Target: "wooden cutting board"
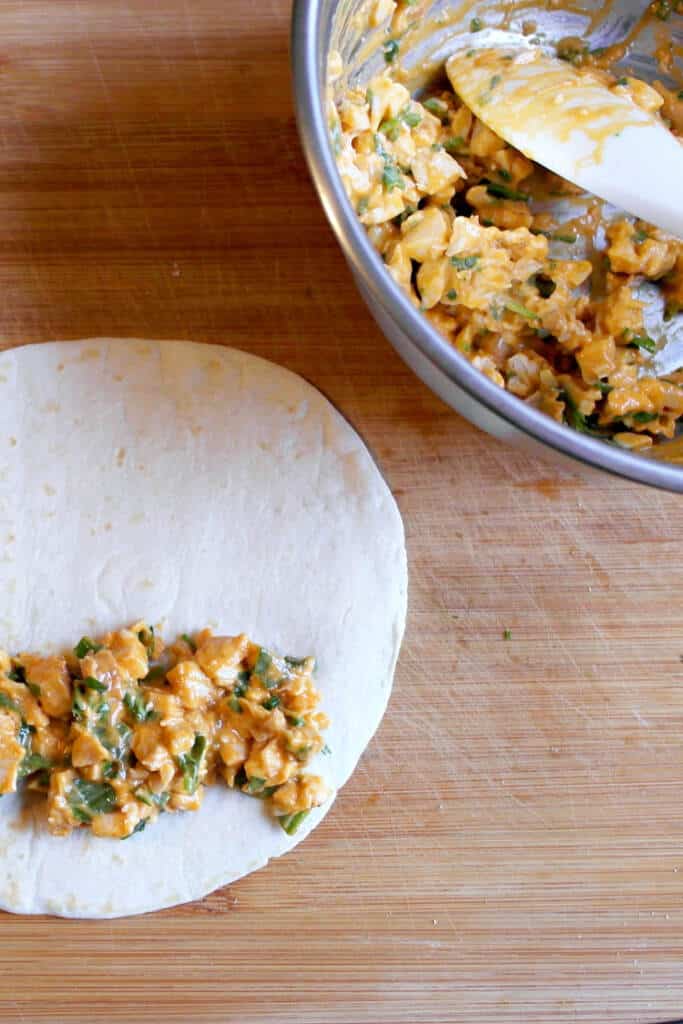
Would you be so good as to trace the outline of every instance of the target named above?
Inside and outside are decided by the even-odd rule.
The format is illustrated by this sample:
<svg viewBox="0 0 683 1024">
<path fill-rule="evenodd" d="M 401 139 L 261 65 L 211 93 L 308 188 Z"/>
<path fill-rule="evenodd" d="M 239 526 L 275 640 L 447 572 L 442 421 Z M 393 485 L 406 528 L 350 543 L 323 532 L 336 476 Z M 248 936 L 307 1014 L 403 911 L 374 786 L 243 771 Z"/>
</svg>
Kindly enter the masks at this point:
<svg viewBox="0 0 683 1024">
<path fill-rule="evenodd" d="M 512 451 L 474 430 L 414 380 L 376 329 L 356 292 L 310 185 L 297 140 L 288 83 L 287 0 L 26 0 L 0 3 L 0 335 L 5 345 L 93 335 L 180 337 L 240 346 L 284 364 L 316 383 L 349 417 L 379 459 L 405 516 L 411 569 L 410 615 L 392 703 L 380 731 L 330 815 L 303 847 L 268 868 L 193 905 L 136 919 L 96 923 L 0 915 L 0 1020 L 10 1022 L 296 1022 L 302 1024 L 656 1022 L 683 1012 L 683 656 L 681 499 L 598 476 L 587 477 Z"/>
</svg>

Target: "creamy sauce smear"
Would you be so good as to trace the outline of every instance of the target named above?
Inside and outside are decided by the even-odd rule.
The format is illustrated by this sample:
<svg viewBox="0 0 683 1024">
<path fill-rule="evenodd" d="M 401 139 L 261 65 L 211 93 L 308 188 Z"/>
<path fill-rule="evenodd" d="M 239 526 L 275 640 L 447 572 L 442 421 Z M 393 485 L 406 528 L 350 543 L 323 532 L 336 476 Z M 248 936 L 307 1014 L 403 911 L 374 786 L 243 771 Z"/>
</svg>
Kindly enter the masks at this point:
<svg viewBox="0 0 683 1024">
<path fill-rule="evenodd" d="M 504 135 L 511 124 L 533 126 L 534 134 L 546 134 L 562 145 L 567 144 L 575 133 L 579 132 L 592 143 L 590 152 L 581 159 L 579 166 L 603 161 L 605 142 L 629 127 L 638 127 L 657 123 L 626 96 L 611 92 L 589 71 L 577 71 L 569 64 L 546 57 L 540 50 L 503 51 L 497 49 L 476 51 L 452 58 L 447 65 L 449 77 L 463 99 L 497 134 Z"/>
</svg>

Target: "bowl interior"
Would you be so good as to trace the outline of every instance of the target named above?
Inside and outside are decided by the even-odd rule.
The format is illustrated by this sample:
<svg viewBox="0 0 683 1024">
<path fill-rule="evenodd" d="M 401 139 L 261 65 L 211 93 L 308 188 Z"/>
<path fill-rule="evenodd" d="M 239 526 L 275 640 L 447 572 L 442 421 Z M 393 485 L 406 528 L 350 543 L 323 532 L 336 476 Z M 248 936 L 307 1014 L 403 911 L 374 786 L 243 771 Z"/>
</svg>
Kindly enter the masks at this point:
<svg viewBox="0 0 683 1024">
<path fill-rule="evenodd" d="M 293 68 L 299 126 L 306 155 L 324 209 L 375 317 L 379 309 L 445 377 L 451 378 L 470 399 L 482 405 L 516 430 L 575 459 L 637 481 L 683 492 L 683 444 L 677 439 L 656 446 L 653 456 L 638 455 L 607 444 L 562 426 L 490 382 L 450 345 L 409 302 L 383 267 L 345 195 L 336 167 L 329 137 L 326 107 L 330 88 L 336 95 L 350 85 L 362 85 L 385 67 L 383 46 L 389 38 L 399 38 L 403 79 L 415 95 L 443 75 L 443 62 L 464 35 L 483 46 L 522 34 L 524 23 L 532 23 L 542 43 L 550 44 L 570 34 L 585 37 L 592 47 L 609 45 L 639 20 L 640 8 L 631 0 L 615 0 L 609 5 L 571 0 L 571 10 L 549 9 L 536 3 L 517 4 L 512 14 L 499 4 L 487 2 L 457 4 L 443 0 L 404 6 L 405 18 L 401 26 L 370 25 L 369 15 L 376 3 L 365 0 L 295 0 L 293 23 Z M 658 79 L 671 86 L 680 81 L 683 34 L 680 17 L 667 23 L 652 23 L 636 34 L 618 66 L 646 80 Z M 673 34 L 675 59 L 671 75 L 664 74 L 654 57 L 655 49 Z M 329 54 L 339 53 L 345 72 L 329 86 L 327 72 Z M 470 22 L 475 16 L 487 26 L 474 37 L 470 34 Z"/>
</svg>

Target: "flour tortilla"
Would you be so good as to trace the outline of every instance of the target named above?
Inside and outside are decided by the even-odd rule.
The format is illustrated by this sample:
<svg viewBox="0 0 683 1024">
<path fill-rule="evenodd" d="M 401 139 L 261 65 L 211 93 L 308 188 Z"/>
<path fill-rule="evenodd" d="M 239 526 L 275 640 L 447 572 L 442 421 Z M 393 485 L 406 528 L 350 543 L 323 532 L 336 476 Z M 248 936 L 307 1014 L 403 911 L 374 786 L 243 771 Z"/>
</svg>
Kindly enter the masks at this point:
<svg viewBox="0 0 683 1024">
<path fill-rule="evenodd" d="M 295 374 L 243 352 L 193 343 L 100 339 L 19 348 L 0 353 L 0 643 L 11 651 L 65 649 L 84 634 L 97 634 L 142 618 L 160 625 L 166 638 L 210 624 L 223 635 L 242 632 L 279 653 L 316 656 L 322 706 L 333 722 L 326 736 L 331 752 L 311 765 L 336 791 L 346 782 L 384 714 L 404 627 L 407 578 L 402 524 L 395 502 L 359 437 L 321 394 Z M 294 837 L 288 837 L 259 802 L 219 784 L 208 789 L 200 812 L 163 814 L 157 824 L 123 842 L 93 837 L 84 828 L 63 839 L 47 833 L 43 801 L 8 795 L 0 801 L 0 906 L 10 911 L 81 917 L 112 917 L 149 911 L 193 900 L 259 867 L 295 846 L 329 812 L 332 800 L 312 813 Z"/>
</svg>

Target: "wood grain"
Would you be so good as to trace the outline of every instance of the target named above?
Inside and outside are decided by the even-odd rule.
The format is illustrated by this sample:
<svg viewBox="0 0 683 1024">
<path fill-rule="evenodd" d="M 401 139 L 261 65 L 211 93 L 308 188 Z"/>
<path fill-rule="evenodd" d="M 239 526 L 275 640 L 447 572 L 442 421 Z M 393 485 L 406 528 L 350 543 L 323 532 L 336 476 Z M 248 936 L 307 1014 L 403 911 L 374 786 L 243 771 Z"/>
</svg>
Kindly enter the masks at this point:
<svg viewBox="0 0 683 1024">
<path fill-rule="evenodd" d="M 678 498 L 535 461 L 476 432 L 414 380 L 381 337 L 356 293 L 309 182 L 299 149 L 289 93 L 287 0 L 30 0 L 0 4 L 0 335 L 5 345 L 100 334 L 190 338 L 240 346 L 290 366 L 322 388 L 359 429 L 380 461 L 406 517 L 411 570 L 409 626 L 392 702 L 383 726 L 333 811 L 302 849 L 197 904 L 137 919 L 100 923 L 0 916 L 0 1020 L 8 1022 L 297 1022 L 301 1024 L 545 1024 L 557 1021 L 644 1023 L 675 1017 L 683 1008 L 683 630 L 680 623 L 682 522 Z"/>
</svg>

